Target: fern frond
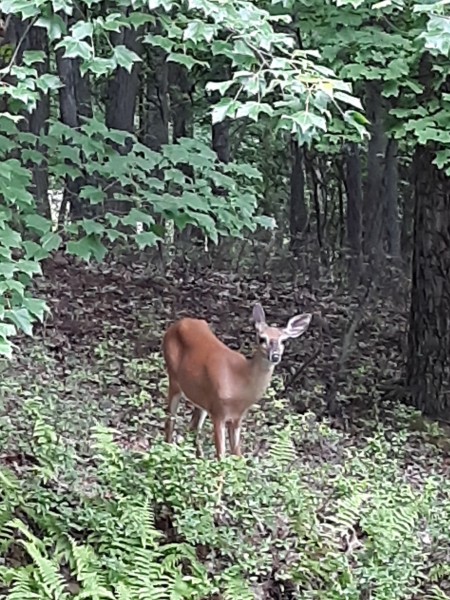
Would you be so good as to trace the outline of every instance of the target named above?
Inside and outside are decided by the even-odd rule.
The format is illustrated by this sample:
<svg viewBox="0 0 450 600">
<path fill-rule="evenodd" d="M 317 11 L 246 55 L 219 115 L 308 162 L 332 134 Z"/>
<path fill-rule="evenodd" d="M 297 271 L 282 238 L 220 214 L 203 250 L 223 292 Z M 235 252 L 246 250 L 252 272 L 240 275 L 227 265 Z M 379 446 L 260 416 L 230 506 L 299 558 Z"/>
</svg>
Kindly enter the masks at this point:
<svg viewBox="0 0 450 600">
<path fill-rule="evenodd" d="M 291 428 L 288 426 L 277 433 L 275 441 L 269 449 L 269 455 L 273 462 L 279 467 L 286 467 L 291 464 L 297 455 L 295 446 L 293 441 Z"/>
<path fill-rule="evenodd" d="M 37 592 L 35 584 L 33 580 L 31 569 L 17 569 L 13 575 L 12 585 L 8 594 L 8 600 L 42 600 L 42 595 Z"/>
<path fill-rule="evenodd" d="M 254 592 L 251 588 L 243 578 L 238 576 L 235 576 L 227 581 L 225 589 L 223 595 L 225 600 L 254 600 L 255 597 Z"/>
</svg>

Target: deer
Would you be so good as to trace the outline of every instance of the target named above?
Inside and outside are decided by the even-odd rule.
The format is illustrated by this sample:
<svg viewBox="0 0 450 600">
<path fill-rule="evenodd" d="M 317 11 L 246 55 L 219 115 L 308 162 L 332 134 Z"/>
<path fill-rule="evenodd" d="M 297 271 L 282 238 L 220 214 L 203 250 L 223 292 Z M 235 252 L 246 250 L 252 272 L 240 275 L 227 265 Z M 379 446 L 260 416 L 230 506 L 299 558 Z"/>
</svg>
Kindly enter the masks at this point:
<svg viewBox="0 0 450 600">
<path fill-rule="evenodd" d="M 185 317 L 170 325 L 163 338 L 163 355 L 168 376 L 167 417 L 165 425 L 165 442 L 173 443 L 174 424 L 180 401 L 182 397 L 195 407 L 188 430 L 195 432 L 197 456 L 204 456 L 199 441 L 199 433 L 208 414 L 213 425 L 216 456 L 219 461 L 225 456 L 227 430 L 231 454 L 241 457 L 240 439 L 242 423 L 250 407 L 262 399 L 271 381 L 275 366 L 279 364 L 283 355 L 285 341 L 290 338 L 296 338 L 307 332 L 313 314 L 300 314 L 289 319 L 284 329 L 266 324 L 264 309 L 259 302 L 253 308 L 252 317 L 256 331 L 256 342 L 252 358 L 247 358 L 239 352 L 231 349 L 216 337 L 205 320 Z"/>
</svg>

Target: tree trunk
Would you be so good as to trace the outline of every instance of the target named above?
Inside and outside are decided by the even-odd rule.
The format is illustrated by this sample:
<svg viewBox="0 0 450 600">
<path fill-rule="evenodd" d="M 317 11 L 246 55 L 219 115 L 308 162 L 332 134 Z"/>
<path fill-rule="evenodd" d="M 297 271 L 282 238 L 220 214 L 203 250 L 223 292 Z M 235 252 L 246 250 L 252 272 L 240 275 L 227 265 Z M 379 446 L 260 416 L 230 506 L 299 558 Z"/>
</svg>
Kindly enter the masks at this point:
<svg viewBox="0 0 450 600">
<path fill-rule="evenodd" d="M 384 184 L 385 218 L 385 226 L 387 237 L 388 253 L 397 263 L 401 257 L 401 235 L 399 211 L 398 200 L 398 159 L 397 154 L 398 148 L 398 144 L 396 140 L 390 139 L 387 145 L 385 161 Z"/>
<path fill-rule="evenodd" d="M 45 162 L 39 165 L 29 162 L 28 167 L 32 169 L 33 176 L 33 194 L 37 204 L 38 212 L 49 219 L 51 215 L 48 193 L 49 189 L 48 170 Z M 34 111 L 28 115 L 28 130 L 38 137 L 37 146 L 38 151 L 45 155 L 45 149 L 39 142 L 39 135 L 48 133 L 49 103 L 49 96 L 46 94 L 41 96 Z M 32 27 L 27 37 L 27 43 L 24 50 L 42 50 L 45 54 L 45 60 L 35 65 L 39 75 L 46 73 L 49 69 L 49 60 L 48 39 L 46 30 L 42 28 Z"/>
<path fill-rule="evenodd" d="M 169 72 L 171 115 L 173 126 L 173 141 L 175 144 L 180 137 L 192 137 L 192 98 L 193 84 L 189 73 L 186 68 L 181 65 L 174 63 L 170 63 L 169 68 Z"/>
<path fill-rule="evenodd" d="M 7 31 L 3 32 L 4 36 L 3 43 L 10 44 L 14 48 L 20 39 L 21 42 L 15 60 L 16 64 L 21 64 L 24 51 L 43 51 L 46 57 L 44 61 L 35 63 L 35 67 L 39 75 L 48 72 L 49 66 L 48 37 L 45 29 L 36 27 L 29 28 L 30 20 L 23 21 L 13 15 L 9 20 Z M 48 94 L 41 94 L 35 110 L 30 113 L 26 112 L 22 113 L 24 118 L 19 124 L 19 128 L 23 131 L 28 131 L 37 137 L 36 150 L 45 156 L 45 149 L 39 142 L 39 135 L 48 133 L 49 99 Z M 31 170 L 33 185 L 31 191 L 35 199 L 38 212 L 49 219 L 51 215 L 48 193 L 49 184 L 48 177 L 48 171 L 45 161 L 39 165 L 32 161 L 28 161 L 25 166 Z"/>
<path fill-rule="evenodd" d="M 217 155 L 219 161 L 226 164 L 229 163 L 231 154 L 230 145 L 230 136 L 229 132 L 230 120 L 226 118 L 225 120 L 212 126 L 212 146 Z"/>
<path fill-rule="evenodd" d="M 407 370 L 407 378 L 414 405 L 431 416 L 448 419 L 450 415 L 450 179 L 432 163 L 435 156 L 434 148 L 417 146 L 413 162 L 415 206 L 414 241 L 408 359 Z"/>
<path fill-rule="evenodd" d="M 383 257 L 383 185 L 385 156 L 387 141 L 384 129 L 383 108 L 380 86 L 377 82 L 367 82 L 367 117 L 371 123 L 371 136 L 368 149 L 367 166 L 367 177 L 364 192 L 363 218 L 364 234 L 364 252 L 378 265 Z"/>
<path fill-rule="evenodd" d="M 168 65 L 166 60 L 167 54 L 164 50 L 156 48 L 152 48 L 147 57 L 149 70 L 146 72 L 144 97 L 141 115 L 141 137 L 144 144 L 153 150 L 159 151 L 163 145 L 167 144 L 169 140 L 169 109 L 168 86 Z"/>
<path fill-rule="evenodd" d="M 301 240 L 301 238 L 307 227 L 308 216 L 305 195 L 305 182 L 304 165 L 303 148 L 299 146 L 298 141 L 292 140 L 291 144 L 292 160 L 292 165 L 290 181 L 290 242 L 291 248 L 295 247 Z"/>
<path fill-rule="evenodd" d="M 414 209 L 414 194 L 411 184 L 408 183 L 402 194 L 403 199 L 401 229 L 401 252 L 406 269 L 406 266 L 410 267 L 412 258 L 413 248 Z M 409 171 L 404 173 L 403 179 L 406 181 L 411 177 Z"/>
<path fill-rule="evenodd" d="M 91 100 L 87 76 L 82 77 L 80 71 L 80 59 L 64 58 L 64 49 L 57 49 L 56 56 L 58 74 L 63 85 L 59 90 L 59 105 L 61 122 L 73 128 L 79 128 L 82 123 L 80 116 L 91 117 L 92 113 Z M 73 179 L 67 176 L 65 184 L 59 219 L 61 223 L 64 219 L 65 210 L 68 205 L 72 219 L 82 218 L 86 212 L 79 197 L 80 190 L 86 182 L 84 175 Z M 69 27 L 75 21 L 65 16 L 66 22 Z"/>
<path fill-rule="evenodd" d="M 108 128 L 116 129 L 132 133 L 135 128 L 135 117 L 138 94 L 140 63 L 135 63 L 130 73 L 128 70 L 122 67 L 118 67 L 109 82 L 106 109 L 105 121 Z M 140 29 L 136 30 L 132 28 L 123 28 L 121 32 L 115 33 L 111 36 L 113 45 L 124 45 L 129 49 L 140 55 L 142 50 L 142 46 L 139 39 L 140 33 Z"/>
<path fill-rule="evenodd" d="M 131 133 L 135 132 L 135 120 L 139 86 L 140 63 L 134 63 L 130 73 L 125 67 L 118 67 L 109 82 L 106 106 L 105 123 L 108 128 Z M 137 29 L 124 27 L 121 31 L 110 35 L 113 46 L 123 45 L 140 56 L 142 52 L 142 44 L 140 39 L 142 28 Z M 126 215 L 130 207 L 127 201 L 114 199 L 114 193 L 122 191 L 121 185 L 112 185 L 108 190 L 107 210 L 119 215 Z M 133 141 L 129 137 L 123 145 L 112 143 L 113 147 L 121 154 L 129 153 Z M 127 8 L 127 12 L 132 10 Z"/>
<path fill-rule="evenodd" d="M 359 151 L 359 147 L 357 143 L 352 142 L 345 147 L 345 168 L 344 181 L 347 198 L 346 227 L 346 235 L 348 258 L 348 264 L 349 278 L 352 285 L 358 282 L 361 273 L 362 265 L 362 203 L 363 199 L 362 190 L 361 165 Z"/>
</svg>

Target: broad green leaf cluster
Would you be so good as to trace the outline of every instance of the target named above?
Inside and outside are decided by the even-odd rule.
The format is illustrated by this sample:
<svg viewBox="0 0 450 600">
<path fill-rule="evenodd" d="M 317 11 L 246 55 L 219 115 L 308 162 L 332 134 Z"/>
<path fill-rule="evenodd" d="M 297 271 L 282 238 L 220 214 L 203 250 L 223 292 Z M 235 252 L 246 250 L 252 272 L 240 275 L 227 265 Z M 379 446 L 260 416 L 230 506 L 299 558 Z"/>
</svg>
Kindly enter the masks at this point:
<svg viewBox="0 0 450 600">
<path fill-rule="evenodd" d="M 112 243 L 134 243 L 140 249 L 154 245 L 162 238 L 166 223 L 174 223 L 180 230 L 190 224 L 199 228 L 216 243 L 220 236 L 241 236 L 259 226 L 272 226 L 272 220 L 261 216 L 258 204 L 258 182 L 262 178 L 253 165 L 242 163 L 219 164 L 209 145 L 196 138 L 177 140 L 177 144 L 166 144 L 159 153 L 146 147 L 135 133 L 110 130 L 105 125 L 104 105 L 94 101 L 92 118 L 80 117 L 80 126 L 67 125 L 61 114 L 58 94 L 66 85 L 59 75 L 58 59 L 68 61 L 88 83 L 93 98 L 102 94 L 109 80 L 121 69 L 129 73 L 142 65 L 146 52 L 165 51 L 167 64 L 177 63 L 201 79 L 204 89 L 224 97 L 210 108 L 213 123 L 228 118 L 268 119 L 269 126 L 310 141 L 318 131 L 325 131 L 331 115 L 328 105 L 341 102 L 358 106 L 349 85 L 318 64 L 317 52 L 298 49 L 294 35 L 289 31 L 290 15 L 243 0 L 224 2 L 201 0 L 184 3 L 163 1 L 113 0 L 108 2 L 43 0 L 35 4 L 20 0 L 0 0 L 0 10 L 9 20 L 9 28 L 16 32 L 2 48 L 0 68 L 2 107 L 0 118 L 0 194 L 2 201 L 0 252 L 0 354 L 12 355 L 11 337 L 19 330 L 31 335 L 33 322 L 44 317 L 45 305 L 27 296 L 31 277 L 41 273 L 39 263 L 60 248 L 84 260 L 102 260 Z M 63 212 L 57 224 L 49 219 L 45 206 L 47 199 L 38 196 L 36 180 L 44 173 L 50 187 L 50 194 L 70 202 L 79 205 L 68 220 Z M 50 103 L 50 117 L 36 133 L 27 124 L 38 113 L 46 96 Z M 209 79 L 212 60 L 223 64 L 230 78 L 222 82 Z M 139 53 L 122 41 L 124 31 L 137 31 L 143 48 Z M 27 38 L 31 30 L 45 34 L 44 49 L 30 47 Z"/>
</svg>

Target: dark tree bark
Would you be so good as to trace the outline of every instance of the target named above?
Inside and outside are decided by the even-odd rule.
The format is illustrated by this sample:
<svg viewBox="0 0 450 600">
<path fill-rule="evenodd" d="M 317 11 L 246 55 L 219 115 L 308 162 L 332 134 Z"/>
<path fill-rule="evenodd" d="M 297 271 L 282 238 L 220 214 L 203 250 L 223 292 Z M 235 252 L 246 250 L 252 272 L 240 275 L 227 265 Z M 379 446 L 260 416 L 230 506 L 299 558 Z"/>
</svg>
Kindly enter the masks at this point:
<svg viewBox="0 0 450 600">
<path fill-rule="evenodd" d="M 141 104 L 141 134 L 143 143 L 153 150 L 159 151 L 163 145 L 167 144 L 169 140 L 169 108 L 168 85 L 168 74 L 167 53 L 161 49 L 153 48 L 147 54 L 147 69 L 145 76 L 144 98 Z"/>
<path fill-rule="evenodd" d="M 109 80 L 105 120 L 107 127 L 133 133 L 135 128 L 135 119 L 139 82 L 140 63 L 135 63 L 130 73 L 124 67 L 118 67 L 115 72 L 114 76 Z M 114 46 L 120 45 L 124 45 L 129 49 L 140 55 L 142 52 L 142 45 L 140 41 L 141 29 L 123 28 L 121 31 L 112 35 L 112 42 Z"/>
<path fill-rule="evenodd" d="M 171 116 L 173 127 L 173 141 L 175 144 L 180 137 L 192 137 L 192 100 L 193 84 L 189 73 L 184 66 L 174 63 L 170 63 L 169 68 L 169 73 Z"/>
<path fill-rule="evenodd" d="M 229 118 L 212 126 L 212 146 L 220 162 L 227 164 L 230 160 L 231 151 L 230 148 L 230 132 L 229 128 L 230 124 Z"/>
<path fill-rule="evenodd" d="M 38 212 L 47 218 L 51 216 L 48 194 L 49 183 L 48 178 L 48 170 L 45 162 L 46 150 L 39 142 L 39 135 L 48 133 L 49 99 L 48 94 L 41 94 L 35 109 L 31 113 L 23 112 L 23 119 L 19 124 L 20 129 L 34 134 L 37 139 L 36 150 L 44 155 L 44 160 L 41 165 L 29 160 L 25 165 L 32 171 L 32 187 L 31 191 L 35 199 Z M 15 59 L 16 64 L 21 64 L 24 51 L 43 51 L 46 57 L 44 61 L 36 63 L 35 67 L 39 75 L 48 72 L 49 66 L 48 37 L 45 29 L 31 26 L 30 20 L 21 20 L 12 15 L 8 20 L 8 26 L 2 30 L 2 44 L 10 44 L 14 49 L 20 40 Z"/>
<path fill-rule="evenodd" d="M 434 148 L 417 146 L 413 163 L 415 206 L 414 244 L 411 303 L 409 330 L 409 346 L 407 370 L 407 379 L 414 405 L 431 416 L 448 419 L 450 415 L 450 181 L 447 175 L 433 164 L 435 153 Z"/>
<path fill-rule="evenodd" d="M 348 256 L 348 260 L 349 278 L 352 285 L 358 282 L 361 273 L 362 265 L 362 204 L 363 200 L 362 189 L 361 164 L 358 144 L 353 142 L 347 145 L 345 149 L 345 166 L 344 181 L 347 198 L 346 227 L 346 241 Z"/>
<path fill-rule="evenodd" d="M 386 151 L 384 177 L 385 224 L 387 239 L 387 247 L 388 253 L 397 263 L 401 257 L 401 235 L 399 211 L 398 200 L 398 160 L 397 156 L 398 148 L 398 144 L 396 140 L 390 139 L 387 145 Z"/>
<path fill-rule="evenodd" d="M 80 127 L 83 117 L 92 117 L 92 106 L 88 80 L 87 76 L 81 76 L 80 69 L 80 59 L 64 58 L 64 49 L 57 49 L 56 55 L 58 74 L 63 85 L 59 90 L 59 105 L 61 122 L 75 129 Z M 77 219 L 88 213 L 80 200 L 79 195 L 81 189 L 86 182 L 84 174 L 74 179 L 67 177 L 65 185 L 59 219 L 63 221 L 67 205 L 72 218 Z M 64 15 L 68 26 L 72 24 L 74 20 Z"/>
<path fill-rule="evenodd" d="M 307 227 L 308 221 L 308 215 L 305 196 L 305 184 L 304 163 L 303 148 L 299 146 L 297 141 L 291 140 L 292 164 L 290 182 L 290 243 L 291 247 L 295 247 L 295 245 L 301 241 L 301 238 Z"/>
<path fill-rule="evenodd" d="M 32 169 L 33 189 L 33 194 L 36 200 L 38 211 L 49 219 L 51 215 L 48 194 L 49 183 L 48 176 L 48 170 L 45 162 L 38 165 L 30 161 L 27 166 Z M 49 71 L 49 60 L 48 39 L 46 30 L 42 28 L 32 27 L 25 39 L 23 50 L 40 50 L 44 52 L 46 57 L 44 61 L 35 65 L 39 76 Z M 49 103 L 49 98 L 48 94 L 42 94 L 34 111 L 26 115 L 27 126 L 27 130 L 36 135 L 48 133 Z M 37 150 L 46 156 L 46 151 L 38 139 L 37 146 Z"/>
<path fill-rule="evenodd" d="M 384 110 L 380 83 L 373 81 L 367 83 L 366 92 L 366 109 L 367 117 L 371 123 L 371 136 L 368 149 L 367 164 L 367 177 L 364 192 L 363 218 L 364 236 L 364 253 L 378 264 L 383 256 L 383 187 L 385 156 L 387 140 L 384 128 Z"/>
<path fill-rule="evenodd" d="M 125 132 L 134 133 L 135 129 L 135 121 L 140 79 L 141 63 L 134 63 L 131 72 L 122 67 L 118 67 L 109 82 L 106 108 L 105 123 L 108 128 L 120 130 Z M 111 34 L 111 41 L 114 46 L 123 45 L 140 56 L 142 55 L 142 47 L 141 38 L 142 28 L 122 28 L 121 32 Z M 115 185 L 108 188 L 109 197 L 107 203 L 107 210 L 124 216 L 130 208 L 128 202 L 114 199 L 114 193 L 121 190 L 120 186 Z M 112 143 L 113 147 L 122 154 L 130 152 L 132 141 L 129 137 L 123 145 Z M 131 12 L 131 8 L 127 8 L 127 12 Z"/>
<path fill-rule="evenodd" d="M 406 189 L 402 193 L 403 202 L 402 207 L 401 234 L 401 253 L 405 266 L 410 267 L 413 253 L 413 239 L 414 217 L 414 195 L 412 187 L 408 182 Z M 409 169 L 407 173 L 405 169 L 402 179 L 408 180 L 410 176 Z"/>
</svg>

